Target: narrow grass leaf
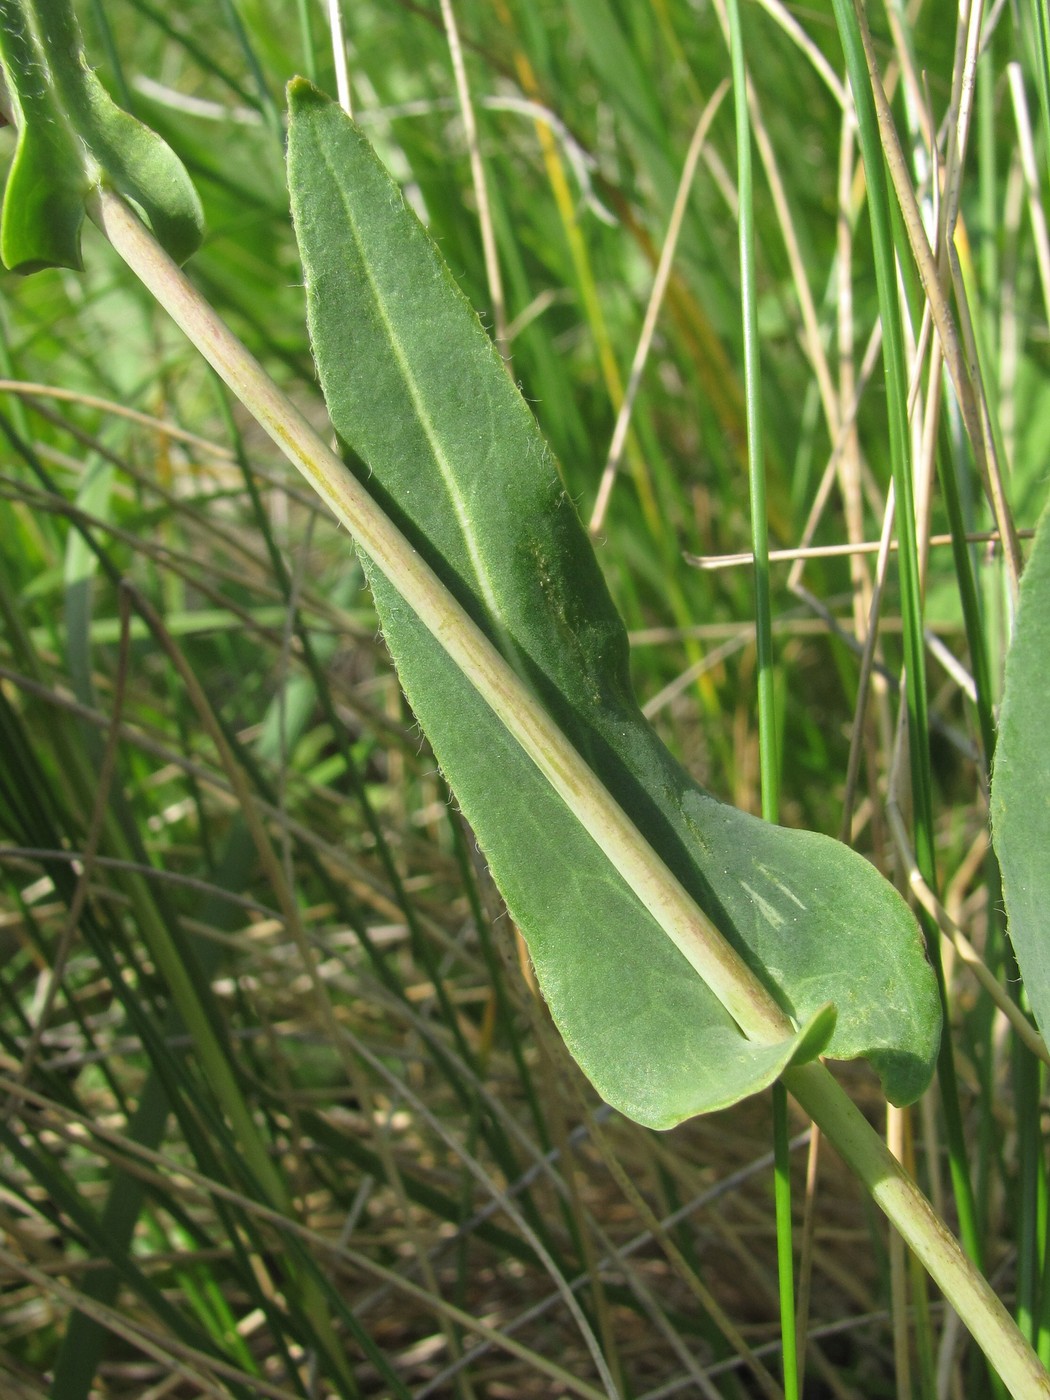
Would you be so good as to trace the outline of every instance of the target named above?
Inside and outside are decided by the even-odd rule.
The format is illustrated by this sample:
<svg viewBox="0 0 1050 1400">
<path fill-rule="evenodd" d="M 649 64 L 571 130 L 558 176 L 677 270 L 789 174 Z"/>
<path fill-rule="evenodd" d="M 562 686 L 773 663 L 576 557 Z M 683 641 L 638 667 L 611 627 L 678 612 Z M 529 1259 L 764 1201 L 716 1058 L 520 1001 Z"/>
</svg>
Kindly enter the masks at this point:
<svg viewBox="0 0 1050 1400">
<path fill-rule="evenodd" d="M 799 1052 L 871 1057 L 894 1101 L 913 1100 L 928 1083 L 940 1029 L 938 998 L 916 925 L 896 893 L 864 860 L 825 836 L 776 828 L 720 803 L 693 783 L 643 719 L 630 687 L 627 637 L 550 450 L 435 248 L 355 125 L 305 82 L 292 84 L 289 169 L 292 204 L 306 279 L 312 341 L 332 422 L 363 463 L 368 487 L 467 610 L 497 644 L 669 867 L 808 1038 L 762 1049 L 744 1041 L 713 996 L 389 582 L 365 561 L 371 587 L 402 684 L 523 932 L 553 1016 L 574 1055 L 606 1100 L 645 1123 L 659 1127 L 732 1102 L 771 1081 Z M 827 1004 L 839 1011 L 831 1040 Z"/>
</svg>

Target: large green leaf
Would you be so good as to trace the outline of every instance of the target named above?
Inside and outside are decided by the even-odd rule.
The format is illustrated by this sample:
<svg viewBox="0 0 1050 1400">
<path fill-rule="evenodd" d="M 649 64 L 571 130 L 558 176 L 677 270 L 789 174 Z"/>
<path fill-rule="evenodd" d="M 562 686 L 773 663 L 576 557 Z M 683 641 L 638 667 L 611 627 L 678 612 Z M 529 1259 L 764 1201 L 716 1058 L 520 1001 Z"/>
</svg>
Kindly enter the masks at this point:
<svg viewBox="0 0 1050 1400">
<path fill-rule="evenodd" d="M 203 233 L 203 215 L 196 191 L 180 161 L 160 137 L 115 105 L 86 63 L 70 0 L 0 0 L 0 63 L 18 135 L 0 217 L 0 256 L 7 268 L 27 273 L 51 266 L 82 268 L 80 238 L 87 194 L 104 180 L 134 203 L 148 220 L 156 238 L 179 263 L 196 251 Z"/>
<path fill-rule="evenodd" d="M 1050 1041 L 1050 747 L 1048 743 L 1048 659 L 1050 655 L 1050 504 L 1044 509 L 1022 582 L 1014 637 L 1008 654 L 991 793 L 991 810 L 995 848 L 1001 869 L 1009 932 L 1034 1015 L 1044 1040 Z"/>
<path fill-rule="evenodd" d="M 550 1011 L 575 1057 L 607 1101 L 644 1123 L 664 1128 L 696 1112 L 723 1106 L 766 1084 L 793 1059 L 818 1053 L 870 1057 L 895 1103 L 911 1101 L 929 1081 L 940 1032 L 939 1000 L 917 926 L 897 894 L 863 859 L 827 837 L 773 827 L 717 802 L 674 761 L 640 713 L 630 687 L 626 633 L 554 461 L 528 409 L 428 236 L 354 124 L 309 85 L 297 80 L 290 88 L 289 182 L 306 283 L 313 350 L 333 424 L 364 464 L 363 480 L 415 546 L 529 685 L 653 847 L 799 1028 L 803 1037 L 770 1047 L 747 1042 L 676 947 L 380 571 L 365 564 L 398 676 L 525 936 Z"/>
</svg>

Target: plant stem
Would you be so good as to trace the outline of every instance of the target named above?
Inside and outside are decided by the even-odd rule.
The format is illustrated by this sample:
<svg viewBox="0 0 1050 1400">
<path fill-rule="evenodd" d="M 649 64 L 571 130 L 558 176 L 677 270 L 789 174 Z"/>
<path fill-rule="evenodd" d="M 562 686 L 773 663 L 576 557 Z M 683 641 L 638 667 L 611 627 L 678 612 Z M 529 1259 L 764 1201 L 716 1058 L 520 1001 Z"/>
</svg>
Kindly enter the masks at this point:
<svg viewBox="0 0 1050 1400">
<path fill-rule="evenodd" d="M 750 1038 L 768 1045 L 795 1033 L 788 1018 L 697 907 L 512 670 L 339 459 L 335 457 L 120 198 L 101 188 L 88 200 L 88 212 L 119 253 L 291 461 L 350 530 L 475 686 Z M 1050 1378 L 991 1288 L 968 1259 L 920 1191 L 823 1065 L 812 1063 L 785 1073 L 785 1084 L 834 1145 L 930 1272 L 1017 1400 L 1050 1395 Z"/>
<path fill-rule="evenodd" d="M 786 1071 L 782 1079 L 793 1096 L 818 1125 L 934 1279 L 1015 1399 L 1030 1400 L 1050 1395 L 1050 1377 L 985 1278 L 975 1268 L 913 1180 L 827 1070 L 815 1063 Z"/>
<path fill-rule="evenodd" d="M 796 1035 L 790 1020 L 644 839 L 525 684 L 358 481 L 305 421 L 119 196 L 102 188 L 88 200 L 88 211 L 115 248 L 207 360 L 405 599 L 530 757 L 751 1041 L 772 1045 Z"/>
</svg>

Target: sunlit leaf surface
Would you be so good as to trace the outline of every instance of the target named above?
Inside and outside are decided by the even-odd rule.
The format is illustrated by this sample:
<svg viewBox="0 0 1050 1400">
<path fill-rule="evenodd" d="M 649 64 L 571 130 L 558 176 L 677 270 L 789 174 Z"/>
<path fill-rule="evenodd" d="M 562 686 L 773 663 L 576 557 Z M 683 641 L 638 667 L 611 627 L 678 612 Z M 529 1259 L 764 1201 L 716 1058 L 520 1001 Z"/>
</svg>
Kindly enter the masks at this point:
<svg viewBox="0 0 1050 1400">
<path fill-rule="evenodd" d="M 544 703 L 640 830 L 804 1032 L 802 1041 L 762 1049 L 743 1040 L 715 998 L 378 569 L 369 568 L 370 583 L 402 684 L 529 944 L 540 985 L 569 1048 L 605 1098 L 642 1122 L 659 1127 L 732 1102 L 768 1083 L 797 1055 L 869 1056 L 894 1102 L 911 1101 L 928 1083 L 940 1031 L 939 1003 L 916 923 L 892 888 L 859 856 L 824 836 L 772 827 L 717 801 L 691 781 L 643 718 L 630 688 L 627 636 L 550 451 L 482 328 L 424 230 L 354 124 L 304 82 L 292 84 L 289 170 L 293 209 L 305 272 L 313 346 L 332 422 L 361 461 L 369 487 Z"/>
</svg>

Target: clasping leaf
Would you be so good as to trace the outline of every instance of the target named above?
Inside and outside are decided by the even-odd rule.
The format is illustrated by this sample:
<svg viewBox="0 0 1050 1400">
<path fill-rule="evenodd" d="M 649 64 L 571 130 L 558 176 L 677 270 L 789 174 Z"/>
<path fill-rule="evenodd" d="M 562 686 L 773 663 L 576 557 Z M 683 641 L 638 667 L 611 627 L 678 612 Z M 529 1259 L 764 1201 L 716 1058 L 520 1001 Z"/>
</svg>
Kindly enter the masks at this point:
<svg viewBox="0 0 1050 1400">
<path fill-rule="evenodd" d="M 790 1064 L 821 1054 L 870 1057 L 894 1102 L 910 1102 L 929 1081 L 940 1033 L 940 1004 L 917 925 L 898 895 L 865 860 L 827 837 L 777 828 L 723 805 L 691 781 L 643 718 L 630 687 L 627 636 L 550 449 L 435 247 L 355 124 L 307 83 L 297 79 L 290 87 L 289 184 L 306 285 L 313 348 L 332 423 L 363 465 L 361 480 L 516 671 L 672 872 L 789 1017 L 797 1032 L 775 1045 L 748 1040 L 622 876 L 385 576 L 365 558 L 369 582 L 401 683 L 528 943 L 539 984 L 567 1045 L 604 1098 L 642 1123 L 665 1128 L 693 1114 L 727 1105 L 769 1083 Z"/>
</svg>

